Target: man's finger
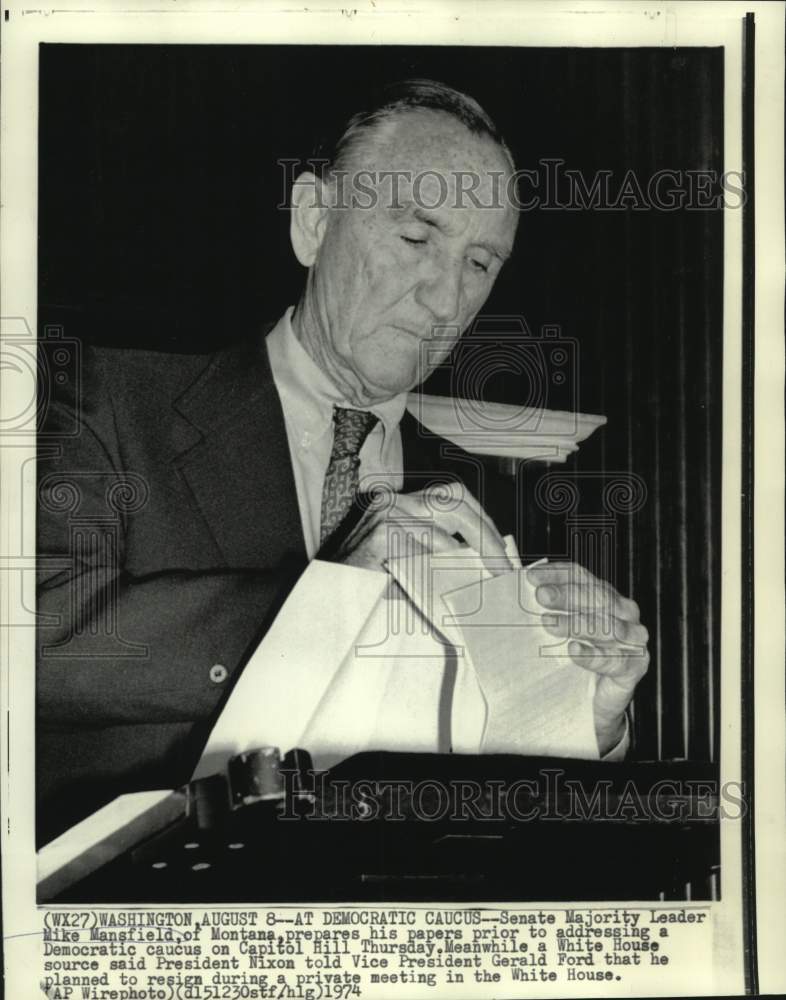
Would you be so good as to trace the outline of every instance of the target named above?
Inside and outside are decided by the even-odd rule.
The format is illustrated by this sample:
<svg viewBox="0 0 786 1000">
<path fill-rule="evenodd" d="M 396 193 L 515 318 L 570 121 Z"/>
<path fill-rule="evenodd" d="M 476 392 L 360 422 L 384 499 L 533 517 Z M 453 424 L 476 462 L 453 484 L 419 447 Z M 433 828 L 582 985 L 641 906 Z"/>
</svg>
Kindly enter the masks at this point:
<svg viewBox="0 0 786 1000">
<path fill-rule="evenodd" d="M 399 557 L 414 552 L 423 552 L 440 553 L 452 551 L 462 547 L 459 541 L 431 521 L 421 518 L 402 518 L 394 512 L 380 525 L 378 530 L 387 532 L 389 553 L 387 557 Z"/>
<path fill-rule="evenodd" d="M 582 583 L 592 580 L 596 580 L 600 583 L 602 582 L 581 565 L 577 563 L 567 562 L 547 562 L 532 566 L 526 568 L 527 577 L 533 586 L 552 584 L 558 585 L 566 583 Z"/>
<path fill-rule="evenodd" d="M 537 587 L 573 585 L 597 589 L 613 596 L 615 601 L 609 599 L 604 606 L 616 608 L 615 615 L 629 621 L 639 621 L 639 609 L 636 602 L 622 595 L 609 583 L 595 576 L 581 564 L 566 562 L 553 562 L 526 568 L 527 577 L 531 584 Z"/>
<path fill-rule="evenodd" d="M 492 521 L 470 493 L 457 484 L 446 484 L 446 487 L 410 494 L 402 494 L 397 497 L 395 515 L 397 519 L 401 513 L 429 520 L 438 528 L 450 535 L 459 534 L 469 546 L 479 553 L 487 569 L 495 574 L 512 568 L 501 536 Z M 445 489 L 452 490 L 453 496 L 446 494 Z"/>
<path fill-rule="evenodd" d="M 586 639 L 603 648 L 616 646 L 645 647 L 649 638 L 646 628 L 639 623 L 627 621 L 608 614 L 562 613 L 543 614 L 543 623 L 546 631 L 558 638 Z"/>
<path fill-rule="evenodd" d="M 565 583 L 561 584 L 549 583 L 536 586 L 535 597 L 544 608 L 557 611 L 582 612 L 588 614 L 604 614 L 632 622 L 639 622 L 639 610 L 637 604 L 619 594 L 611 587 L 593 579 L 593 583 Z"/>
<path fill-rule="evenodd" d="M 568 645 L 568 655 L 576 665 L 600 675 L 608 677 L 624 687 L 632 689 L 647 671 L 649 663 L 649 652 L 645 649 L 634 649 L 610 651 L 588 642 L 573 640 Z"/>
<path fill-rule="evenodd" d="M 618 649 L 613 651 L 585 641 L 572 640 L 568 646 L 568 653 L 572 661 L 578 666 L 604 676 L 618 677 L 631 673 L 630 656 Z"/>
</svg>

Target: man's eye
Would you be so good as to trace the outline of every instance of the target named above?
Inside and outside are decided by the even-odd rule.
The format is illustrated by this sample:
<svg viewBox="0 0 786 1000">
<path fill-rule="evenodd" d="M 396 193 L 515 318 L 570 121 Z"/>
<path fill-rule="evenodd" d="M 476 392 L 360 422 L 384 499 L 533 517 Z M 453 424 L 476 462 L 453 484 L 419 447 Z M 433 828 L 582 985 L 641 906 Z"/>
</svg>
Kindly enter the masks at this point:
<svg viewBox="0 0 786 1000">
<path fill-rule="evenodd" d="M 474 269 L 483 273 L 487 273 L 489 269 L 488 265 L 479 260 L 471 258 L 470 263 Z"/>
<path fill-rule="evenodd" d="M 418 238 L 402 235 L 401 238 L 404 242 L 410 245 L 423 245 L 427 242 L 426 238 Z"/>
</svg>

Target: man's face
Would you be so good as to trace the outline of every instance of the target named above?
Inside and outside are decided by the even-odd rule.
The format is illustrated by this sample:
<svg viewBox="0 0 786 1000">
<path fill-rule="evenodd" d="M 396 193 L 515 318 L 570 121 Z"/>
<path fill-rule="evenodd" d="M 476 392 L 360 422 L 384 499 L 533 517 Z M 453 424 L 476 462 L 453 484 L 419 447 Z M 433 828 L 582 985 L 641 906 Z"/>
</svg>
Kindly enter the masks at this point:
<svg viewBox="0 0 786 1000">
<path fill-rule="evenodd" d="M 512 250 L 517 213 L 503 198 L 511 168 L 503 151 L 491 139 L 470 133 L 461 123 L 440 112 L 411 110 L 382 125 L 376 136 L 365 139 L 350 169 L 371 171 L 375 184 L 365 174 L 359 181 L 374 193 L 362 199 L 373 206 L 329 209 L 304 297 L 298 309 L 298 331 L 311 355 L 353 402 L 360 406 L 390 398 L 419 384 L 442 361 L 485 302 L 503 262 Z M 345 190 L 349 195 L 355 190 L 349 178 Z M 381 171 L 396 173 L 379 181 Z M 475 200 L 466 192 L 472 187 Z"/>
</svg>

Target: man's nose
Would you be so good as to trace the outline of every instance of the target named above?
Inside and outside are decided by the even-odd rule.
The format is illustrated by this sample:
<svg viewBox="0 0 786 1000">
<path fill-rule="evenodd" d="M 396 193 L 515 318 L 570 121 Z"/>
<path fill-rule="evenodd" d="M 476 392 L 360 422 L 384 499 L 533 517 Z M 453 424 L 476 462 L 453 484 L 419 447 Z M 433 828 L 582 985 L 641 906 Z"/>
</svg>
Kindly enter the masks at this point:
<svg viewBox="0 0 786 1000">
<path fill-rule="evenodd" d="M 441 323 L 449 323 L 457 318 L 460 308 L 462 285 L 462 266 L 452 263 L 439 268 L 434 272 L 423 278 L 418 285 L 416 293 L 416 301 L 423 307 L 429 310 L 435 320 Z"/>
</svg>

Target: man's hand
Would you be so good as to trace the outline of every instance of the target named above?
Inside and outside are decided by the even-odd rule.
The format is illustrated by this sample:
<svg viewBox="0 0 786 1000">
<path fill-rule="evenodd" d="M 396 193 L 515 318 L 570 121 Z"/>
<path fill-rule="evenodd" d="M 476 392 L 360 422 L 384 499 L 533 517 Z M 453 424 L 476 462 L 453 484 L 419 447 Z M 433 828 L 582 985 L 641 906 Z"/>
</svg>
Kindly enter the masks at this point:
<svg viewBox="0 0 786 1000">
<path fill-rule="evenodd" d="M 431 552 L 443 552 L 462 548 L 462 543 L 456 536 L 481 555 L 485 566 L 493 575 L 513 569 L 506 554 L 503 540 L 493 523 L 475 498 L 459 483 L 450 483 L 407 494 L 399 494 L 389 490 L 379 490 L 359 522 L 330 557 L 332 561 L 364 568 L 381 570 L 385 561 L 394 554 L 404 555 L 408 535 L 417 546 L 425 546 Z"/>
<path fill-rule="evenodd" d="M 601 755 L 606 754 L 624 734 L 624 712 L 631 700 L 636 686 L 646 672 L 649 664 L 648 632 L 639 620 L 639 607 L 633 600 L 623 597 L 609 584 L 597 578 L 577 563 L 550 563 L 527 569 L 528 579 L 536 588 L 536 598 L 544 608 L 561 613 L 544 615 L 544 626 L 551 635 L 569 640 L 568 651 L 575 664 L 599 674 L 594 704 L 595 729 Z"/>
</svg>

